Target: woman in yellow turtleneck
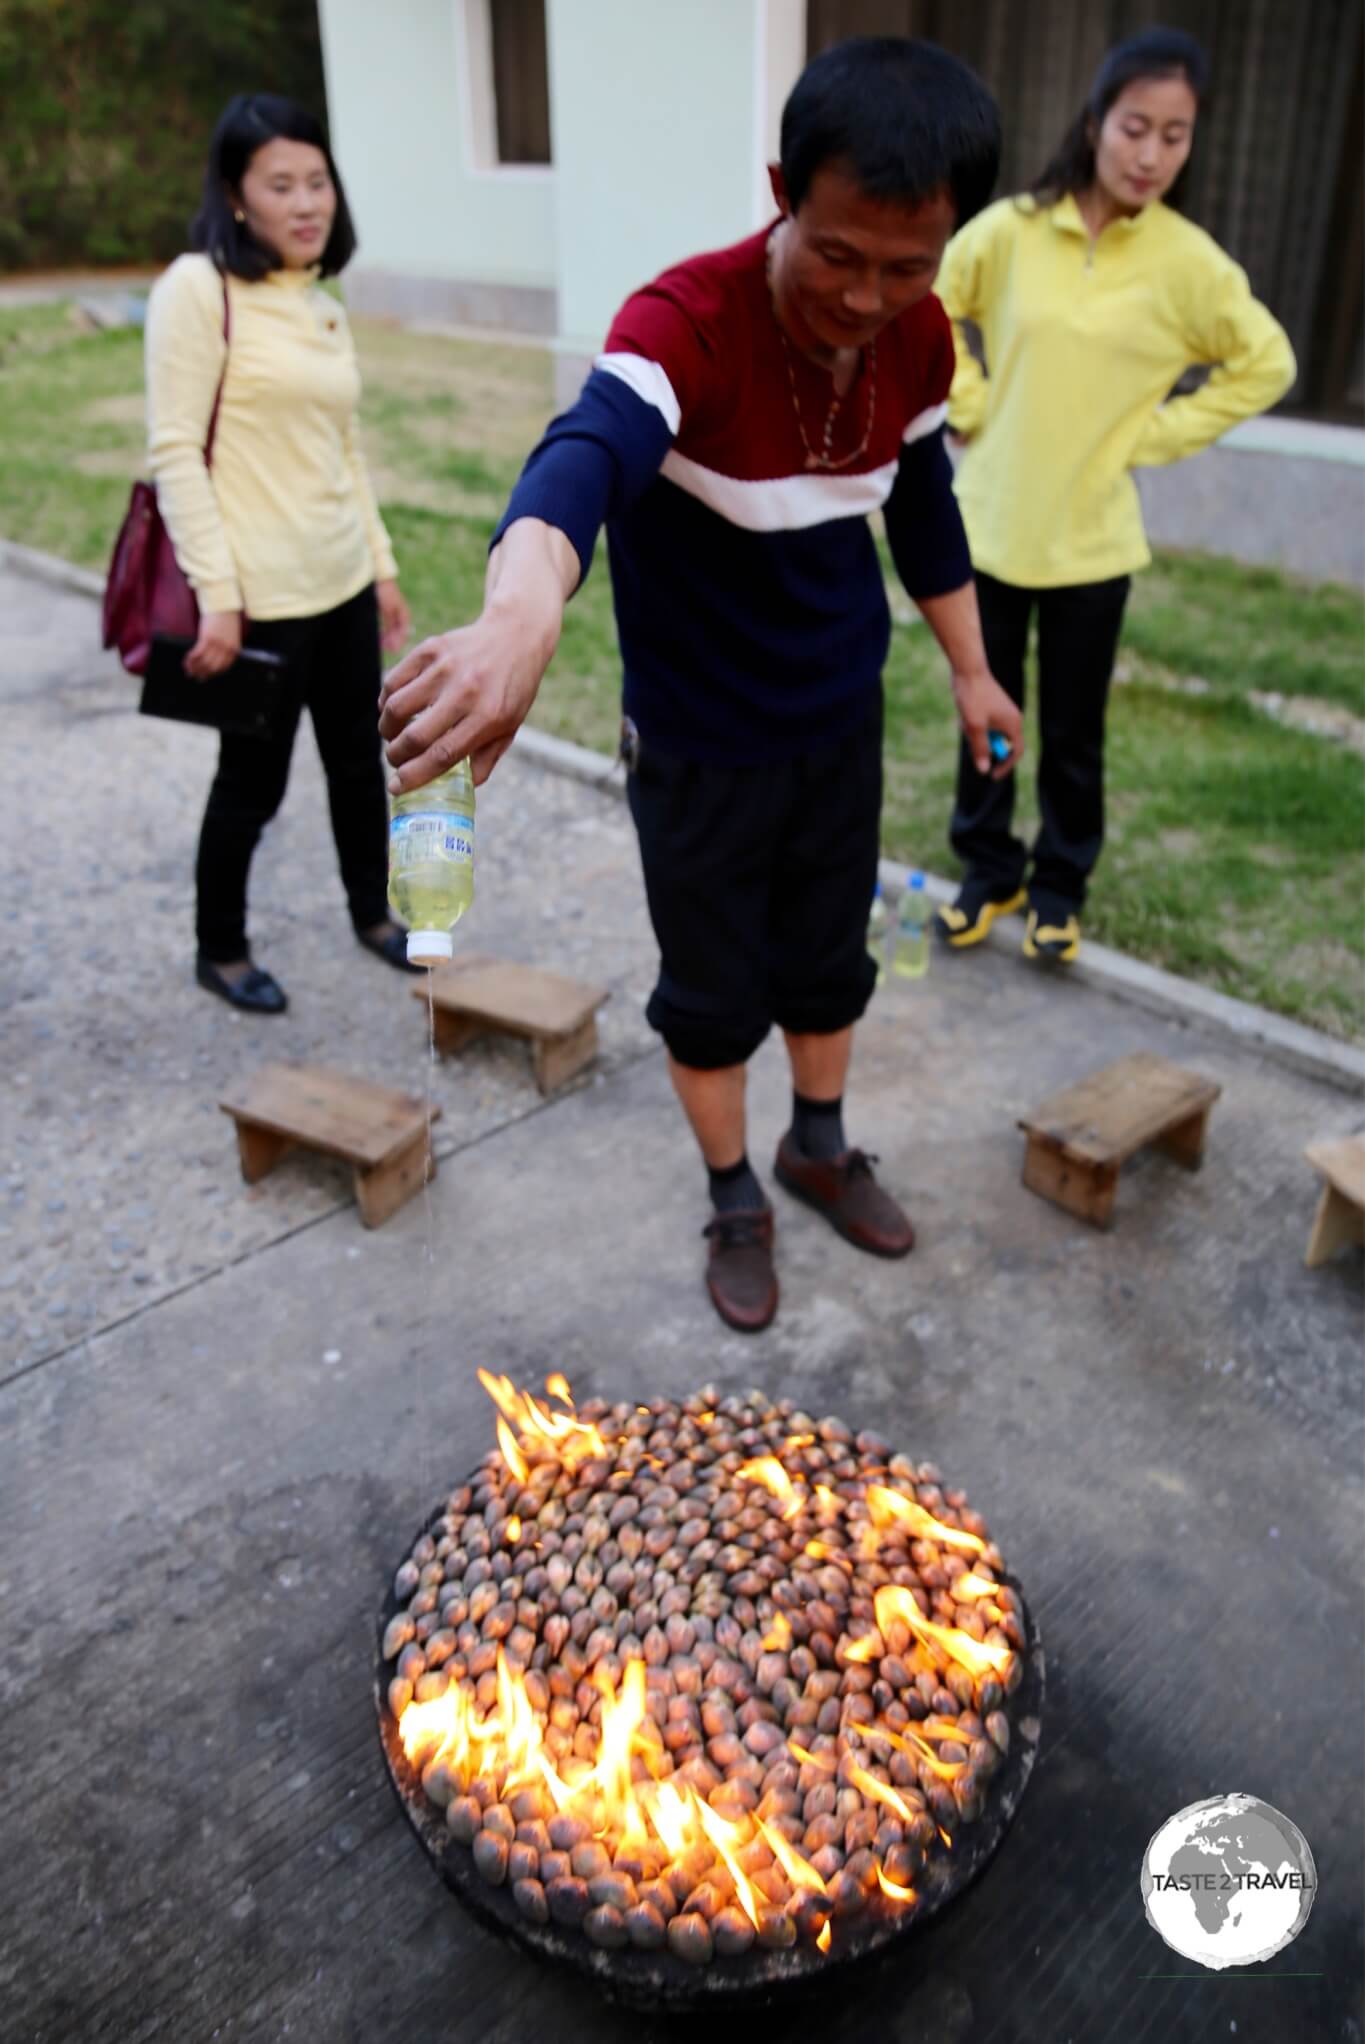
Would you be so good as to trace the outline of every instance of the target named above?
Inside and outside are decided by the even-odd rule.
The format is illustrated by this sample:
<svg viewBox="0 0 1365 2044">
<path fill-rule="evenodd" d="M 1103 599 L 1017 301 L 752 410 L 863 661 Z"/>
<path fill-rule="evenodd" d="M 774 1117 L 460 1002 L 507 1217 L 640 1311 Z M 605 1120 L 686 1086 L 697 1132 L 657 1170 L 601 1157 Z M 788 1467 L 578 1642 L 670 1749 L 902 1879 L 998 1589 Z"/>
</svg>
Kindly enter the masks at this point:
<svg viewBox="0 0 1365 2044">
<path fill-rule="evenodd" d="M 359 941 L 394 966 L 406 967 L 405 942 L 386 907 L 386 803 L 376 730 L 381 652 L 402 645 L 409 621 L 390 544 L 376 506 L 357 438 L 358 370 L 344 310 L 318 283 L 342 269 L 356 246 L 350 214 L 321 126 L 309 113 L 274 95 L 248 95 L 232 100 L 213 135 L 202 209 L 190 233 L 195 251 L 173 262 L 150 293 L 146 338 L 149 457 L 164 523 L 200 607 L 199 637 L 184 661 L 188 672 L 203 679 L 230 668 L 245 639 L 286 658 L 284 715 L 270 740 L 225 733 L 199 840 L 197 875 L 198 982 L 239 1008 L 278 1014 L 287 1004 L 282 987 L 251 960 L 246 937 L 246 880 L 257 840 L 283 798 L 299 715 L 308 706 L 327 778 L 333 831 L 353 924 Z M 204 443 L 222 379 L 210 466 Z"/>
<path fill-rule="evenodd" d="M 948 246 L 936 289 L 954 324 L 958 358 L 948 422 L 967 443 L 956 484 L 975 568 L 990 671 L 1021 705 L 1030 615 L 1038 613 L 1041 829 L 1031 852 L 1011 831 L 1014 777 L 986 778 L 963 750 L 950 838 L 966 869 L 958 902 L 938 912 L 939 931 L 955 949 L 978 943 L 1000 913 L 1029 901 L 1025 955 L 1070 962 L 1080 947 L 1080 910 L 1103 837 L 1103 738 L 1106 701 L 1131 574 L 1150 562 L 1132 470 L 1190 455 L 1285 394 L 1296 368 L 1284 331 L 1251 294 L 1245 274 L 1207 235 L 1171 208 L 1190 150 L 1208 66 L 1200 46 L 1176 30 L 1147 30 L 1108 52 L 1083 110 L 1032 193 L 987 207 Z M 1194 363 L 1215 366 L 1197 393 L 1162 402 L 1183 372 Z M 968 320 L 981 330 L 984 374 L 961 329 Z"/>
</svg>

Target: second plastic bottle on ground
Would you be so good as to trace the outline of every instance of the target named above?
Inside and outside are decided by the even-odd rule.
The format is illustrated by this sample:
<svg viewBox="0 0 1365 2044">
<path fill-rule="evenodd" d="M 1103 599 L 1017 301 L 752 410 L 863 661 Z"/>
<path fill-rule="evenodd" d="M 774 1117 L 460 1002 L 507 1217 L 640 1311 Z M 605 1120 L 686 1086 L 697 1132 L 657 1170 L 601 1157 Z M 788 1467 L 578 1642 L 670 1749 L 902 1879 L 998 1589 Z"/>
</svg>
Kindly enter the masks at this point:
<svg viewBox="0 0 1365 2044">
<path fill-rule="evenodd" d="M 899 976 L 910 979 L 922 978 L 928 970 L 930 954 L 928 923 L 928 903 L 923 872 L 915 871 L 909 875 L 907 884 L 901 894 L 898 908 L 892 969 Z"/>
</svg>

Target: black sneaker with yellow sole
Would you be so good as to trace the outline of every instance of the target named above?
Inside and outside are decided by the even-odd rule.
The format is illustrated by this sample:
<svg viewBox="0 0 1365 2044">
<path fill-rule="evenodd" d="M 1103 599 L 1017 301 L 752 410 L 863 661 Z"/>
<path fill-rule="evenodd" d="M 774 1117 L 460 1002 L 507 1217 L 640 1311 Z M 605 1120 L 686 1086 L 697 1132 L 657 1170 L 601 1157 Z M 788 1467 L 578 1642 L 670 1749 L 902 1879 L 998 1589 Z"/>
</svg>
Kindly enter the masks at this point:
<svg viewBox="0 0 1365 2044">
<path fill-rule="evenodd" d="M 1019 888 L 1002 896 L 992 892 L 981 883 L 968 881 L 961 889 L 955 903 L 938 908 L 935 918 L 935 927 L 940 937 L 954 948 L 966 948 L 980 943 L 988 934 L 995 920 L 1020 908 L 1026 900 L 1025 890 Z"/>
<path fill-rule="evenodd" d="M 1079 953 L 1081 938 L 1078 918 L 1073 912 L 1059 919 L 1052 910 L 1047 912 L 1047 920 L 1040 920 L 1040 911 L 1030 908 L 1021 952 L 1025 958 L 1068 964 L 1074 961 Z"/>
</svg>

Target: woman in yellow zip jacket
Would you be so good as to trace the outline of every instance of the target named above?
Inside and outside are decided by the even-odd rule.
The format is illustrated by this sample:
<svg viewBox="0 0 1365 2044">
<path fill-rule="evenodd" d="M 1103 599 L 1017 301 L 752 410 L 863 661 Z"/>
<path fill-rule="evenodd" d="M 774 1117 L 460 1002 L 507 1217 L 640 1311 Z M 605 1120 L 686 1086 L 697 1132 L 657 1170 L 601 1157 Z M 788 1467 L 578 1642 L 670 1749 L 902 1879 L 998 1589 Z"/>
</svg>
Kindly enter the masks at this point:
<svg viewBox="0 0 1365 2044">
<path fill-rule="evenodd" d="M 1282 397 L 1297 373 L 1285 332 L 1251 293 L 1244 271 L 1173 206 L 1190 153 L 1208 69 L 1202 48 L 1185 34 L 1156 28 L 1116 46 L 1103 60 L 1084 108 L 1033 189 L 982 211 L 949 245 L 936 289 L 953 322 L 958 358 L 948 424 L 967 443 L 956 484 L 973 558 L 990 671 L 1022 706 L 1029 619 L 1038 615 L 1041 825 L 1032 853 L 1012 831 L 1013 776 L 981 776 L 963 749 L 950 836 L 966 872 L 956 904 L 939 911 L 939 931 L 956 949 L 980 942 L 996 916 L 1029 902 L 1025 955 L 1070 962 L 1079 952 L 1081 906 L 1103 839 L 1103 739 L 1106 702 L 1131 575 L 1151 562 L 1132 468 L 1180 460 Z M 1191 364 L 1213 365 L 1197 393 L 1164 401 Z M 962 332 L 964 320 L 977 326 L 985 354 L 984 372 Z"/>
<path fill-rule="evenodd" d="M 199 601 L 199 632 L 183 668 L 200 681 L 228 672 L 245 643 L 284 657 L 277 724 L 268 738 L 225 731 L 202 825 L 196 867 L 197 981 L 236 1008 L 262 1015 L 283 1013 L 288 997 L 275 977 L 253 961 L 247 941 L 247 878 L 260 835 L 283 801 L 298 722 L 307 706 L 326 775 L 334 840 L 357 940 L 397 969 L 407 969 L 405 938 L 387 908 L 387 810 L 376 728 L 382 647 L 396 651 L 408 633 L 408 612 L 358 439 L 359 371 L 344 309 L 319 283 L 343 270 L 357 245 L 351 216 L 324 131 L 314 114 L 274 94 L 249 94 L 231 99 L 210 143 L 203 204 L 190 232 L 193 250 L 171 263 L 150 292 L 146 330 L 149 462 L 175 555 Z M 217 407 L 211 460 L 205 446 Z"/>
</svg>

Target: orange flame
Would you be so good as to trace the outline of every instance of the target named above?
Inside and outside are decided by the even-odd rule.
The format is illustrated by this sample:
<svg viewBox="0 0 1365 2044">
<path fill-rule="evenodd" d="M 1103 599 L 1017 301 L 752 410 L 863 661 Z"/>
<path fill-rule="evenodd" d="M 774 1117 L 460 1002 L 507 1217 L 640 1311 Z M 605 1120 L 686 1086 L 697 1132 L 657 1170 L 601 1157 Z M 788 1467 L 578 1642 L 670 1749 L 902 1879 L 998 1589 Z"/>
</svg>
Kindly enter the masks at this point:
<svg viewBox="0 0 1365 2044">
<path fill-rule="evenodd" d="M 793 1847 L 783 1834 L 758 1817 L 757 1826 L 792 1885 L 822 1894 L 827 1892 L 825 1882 L 814 1867 Z"/>
<path fill-rule="evenodd" d="M 792 1639 L 792 1629 L 785 1615 L 779 1612 L 775 1614 L 772 1626 L 761 1642 L 763 1650 L 787 1651 Z"/>
<path fill-rule="evenodd" d="M 924 1642 L 938 1647 L 976 1678 L 992 1673 L 999 1674 L 1009 1666 L 1012 1650 L 975 1639 L 960 1628 L 944 1627 L 925 1618 L 909 1590 L 897 1585 L 881 1585 L 874 1594 L 874 1608 L 877 1625 L 884 1635 L 889 1624 L 898 1617 Z"/>
<path fill-rule="evenodd" d="M 508 1545 L 516 1545 L 521 1536 L 522 1524 L 520 1517 L 514 1514 L 506 1521 L 505 1538 Z"/>
<path fill-rule="evenodd" d="M 832 1931 L 830 1919 L 826 1919 L 819 1932 L 815 1941 L 819 1950 L 823 1953 L 829 1953 L 832 1941 Z"/>
<path fill-rule="evenodd" d="M 962 1729 L 954 1720 L 944 1717 L 931 1716 L 910 1727 L 919 1737 L 949 1741 L 957 1741 L 966 1743 Z"/>
<path fill-rule="evenodd" d="M 969 1571 L 950 1583 L 950 1593 L 956 1601 L 991 1598 L 999 1594 L 1002 1585 Z"/>
<path fill-rule="evenodd" d="M 910 1904 L 918 1899 L 916 1891 L 910 1887 L 903 1886 L 891 1880 L 879 1862 L 876 1868 L 877 1878 L 882 1891 L 889 1899 L 902 1904 Z"/>
<path fill-rule="evenodd" d="M 742 1465 L 736 1473 L 736 1479 L 759 1483 L 782 1501 L 785 1507 L 782 1517 L 792 1518 L 800 1510 L 800 1500 L 789 1475 L 775 1455 L 755 1458 Z"/>
<path fill-rule="evenodd" d="M 882 1782 L 851 1760 L 845 1761 L 850 1783 L 874 1801 L 882 1803 L 898 1817 L 906 1821 L 913 1821 L 915 1812 L 893 1788 Z"/>
<path fill-rule="evenodd" d="M 866 1499 L 873 1524 L 883 1527 L 899 1521 L 921 1538 L 979 1553 L 984 1552 L 985 1544 L 980 1538 L 961 1529 L 950 1527 L 938 1521 L 922 1506 L 900 1493 L 883 1486 L 874 1485 L 867 1488 Z"/>
<path fill-rule="evenodd" d="M 561 1375 L 548 1380 L 553 1395 L 571 1408 L 567 1413 L 552 1412 L 528 1393 L 519 1392 L 507 1376 L 495 1377 L 481 1367 L 477 1372 L 480 1383 L 493 1400 L 511 1430 L 549 1449 L 570 1471 L 587 1458 L 606 1455 L 606 1446 L 596 1426 L 578 1419 L 573 1412 L 568 1387 Z M 506 1456 L 508 1443 L 500 1430 L 498 1441 Z"/>
<path fill-rule="evenodd" d="M 696 1799 L 696 1813 L 704 1830 L 719 1853 L 734 1881 L 739 1902 L 757 1931 L 760 1923 L 757 1903 L 750 1885 L 735 1856 L 733 1848 L 746 1840 L 743 1828 L 724 1819 L 701 1800 Z"/>
<path fill-rule="evenodd" d="M 529 1472 L 529 1466 L 518 1448 L 515 1437 L 505 1419 L 500 1416 L 497 1422 L 497 1435 L 500 1451 L 508 1470 L 518 1483 L 524 1484 Z"/>
<path fill-rule="evenodd" d="M 818 1483 L 815 1487 L 815 1496 L 822 1515 L 833 1515 L 840 1509 L 840 1500 L 829 1486 Z"/>
<path fill-rule="evenodd" d="M 829 1773 L 835 1772 L 837 1763 L 833 1756 L 828 1754 L 816 1754 L 809 1751 L 794 1741 L 789 1739 L 788 1744 L 790 1751 L 799 1762 L 811 1764 Z"/>
<path fill-rule="evenodd" d="M 966 1763 L 941 1761 L 927 1740 L 921 1737 L 915 1727 L 907 1727 L 900 1735 L 883 1726 L 878 1726 L 876 1735 L 926 1766 L 938 1778 L 947 1783 L 956 1782 L 966 1771 Z"/>
<path fill-rule="evenodd" d="M 410 1703 L 401 1716 L 399 1731 L 409 1760 L 415 1763 L 417 1755 L 446 1760 L 452 1772 L 470 1780 L 483 1770 L 489 1751 L 496 1752 L 498 1763 L 505 1767 L 509 1782 L 531 1782 L 543 1766 L 541 1724 L 519 1678 L 514 1681 L 501 1647 L 497 1657 L 497 1706 L 486 1718 L 477 1717 L 472 1690 L 464 1683 L 452 1684 L 441 1697 L 422 1703 Z"/>
<path fill-rule="evenodd" d="M 873 1636 L 866 1636 L 849 1643 L 845 1648 L 844 1652 L 846 1661 L 858 1663 L 867 1663 L 880 1658 L 880 1643 Z"/>
</svg>

